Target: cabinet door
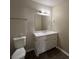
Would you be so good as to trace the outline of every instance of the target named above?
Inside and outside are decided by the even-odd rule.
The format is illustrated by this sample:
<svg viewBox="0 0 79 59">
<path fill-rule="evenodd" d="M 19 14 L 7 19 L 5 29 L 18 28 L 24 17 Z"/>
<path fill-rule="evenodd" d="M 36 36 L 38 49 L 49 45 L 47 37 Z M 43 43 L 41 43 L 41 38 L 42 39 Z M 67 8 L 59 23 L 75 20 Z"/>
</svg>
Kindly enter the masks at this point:
<svg viewBox="0 0 79 59">
<path fill-rule="evenodd" d="M 45 46 L 46 50 L 47 50 L 51 49 L 57 46 L 57 36 L 55 35 L 53 36 L 47 36 L 47 39 L 45 40 L 46 44 L 45 42 L 46 46 L 45 44 L 46 48 Z"/>
<path fill-rule="evenodd" d="M 46 37 L 38 37 L 35 43 L 36 43 L 35 46 L 36 46 L 36 50 L 37 54 L 40 54 L 46 51 L 45 48 L 45 41 Z"/>
<path fill-rule="evenodd" d="M 57 43 L 56 44 L 56 40 L 51 40 L 49 41 L 50 40 L 46 41 L 46 48 L 45 46 L 46 50 L 47 50 L 51 49 L 55 47 L 56 47 Z"/>
</svg>

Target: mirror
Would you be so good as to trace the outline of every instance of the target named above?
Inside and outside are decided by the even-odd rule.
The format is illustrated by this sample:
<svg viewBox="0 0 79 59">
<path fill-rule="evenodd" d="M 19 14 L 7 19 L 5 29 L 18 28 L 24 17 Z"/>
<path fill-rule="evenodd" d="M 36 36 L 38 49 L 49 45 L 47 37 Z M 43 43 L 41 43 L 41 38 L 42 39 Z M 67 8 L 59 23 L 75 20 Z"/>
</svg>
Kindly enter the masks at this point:
<svg viewBox="0 0 79 59">
<path fill-rule="evenodd" d="M 35 13 L 34 23 L 35 31 L 46 30 L 50 30 L 51 28 L 51 23 L 52 25 L 51 21 L 52 22 L 51 20 L 51 16 L 42 15 L 36 14 Z"/>
</svg>

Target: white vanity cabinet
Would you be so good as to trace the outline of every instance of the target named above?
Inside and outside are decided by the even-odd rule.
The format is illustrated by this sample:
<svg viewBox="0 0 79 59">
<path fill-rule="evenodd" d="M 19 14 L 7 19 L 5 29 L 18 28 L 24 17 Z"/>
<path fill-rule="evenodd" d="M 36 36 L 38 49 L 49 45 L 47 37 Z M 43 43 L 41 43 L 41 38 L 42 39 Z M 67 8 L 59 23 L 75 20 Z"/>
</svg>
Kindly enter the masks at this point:
<svg viewBox="0 0 79 59">
<path fill-rule="evenodd" d="M 41 35 L 35 36 L 35 52 L 38 57 L 39 55 L 40 54 L 55 47 L 57 46 L 57 33 L 54 33 L 46 35 L 39 36 Z"/>
</svg>

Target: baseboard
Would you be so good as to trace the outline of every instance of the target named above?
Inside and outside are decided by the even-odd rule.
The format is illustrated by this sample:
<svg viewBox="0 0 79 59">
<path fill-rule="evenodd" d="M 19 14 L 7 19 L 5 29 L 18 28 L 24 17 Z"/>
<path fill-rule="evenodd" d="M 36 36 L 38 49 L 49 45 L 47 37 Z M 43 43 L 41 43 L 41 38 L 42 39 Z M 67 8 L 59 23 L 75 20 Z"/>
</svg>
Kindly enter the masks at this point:
<svg viewBox="0 0 79 59">
<path fill-rule="evenodd" d="M 66 51 L 59 47 L 55 47 L 57 48 L 66 55 L 69 56 L 69 52 L 68 54 Z"/>
<path fill-rule="evenodd" d="M 27 50 L 25 51 L 28 52 L 35 50 L 34 49 L 34 48 Z"/>
</svg>

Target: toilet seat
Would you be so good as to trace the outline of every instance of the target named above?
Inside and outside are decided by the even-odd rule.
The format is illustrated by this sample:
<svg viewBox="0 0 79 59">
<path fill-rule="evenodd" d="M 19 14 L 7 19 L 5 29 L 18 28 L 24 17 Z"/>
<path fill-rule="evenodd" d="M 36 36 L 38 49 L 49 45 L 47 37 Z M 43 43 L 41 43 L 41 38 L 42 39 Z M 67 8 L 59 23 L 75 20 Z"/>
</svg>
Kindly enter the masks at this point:
<svg viewBox="0 0 79 59">
<path fill-rule="evenodd" d="M 26 52 L 27 51 L 23 48 L 21 48 L 17 49 L 14 53 L 13 52 L 12 59 L 24 59 Z"/>
</svg>

